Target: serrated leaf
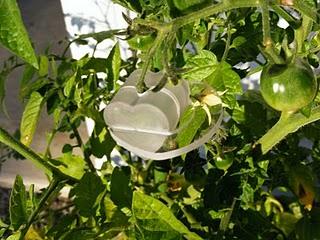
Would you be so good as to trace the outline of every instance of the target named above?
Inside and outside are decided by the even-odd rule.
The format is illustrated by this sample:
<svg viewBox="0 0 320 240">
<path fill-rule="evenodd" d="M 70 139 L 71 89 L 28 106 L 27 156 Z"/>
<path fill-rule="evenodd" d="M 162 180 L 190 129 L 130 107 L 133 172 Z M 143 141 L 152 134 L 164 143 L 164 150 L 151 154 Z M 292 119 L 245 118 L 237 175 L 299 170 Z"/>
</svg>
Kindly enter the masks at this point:
<svg viewBox="0 0 320 240">
<path fill-rule="evenodd" d="M 23 180 L 21 176 L 17 175 L 14 183 L 12 191 L 10 197 L 10 204 L 9 208 L 10 218 L 11 224 L 14 230 L 17 230 L 22 224 L 26 224 L 28 220 L 27 211 L 26 201 L 27 199 L 25 187 L 23 183 Z"/>
<path fill-rule="evenodd" d="M 108 71 L 107 76 L 108 86 L 109 90 L 112 90 L 114 87 L 115 83 L 119 78 L 119 77 L 121 62 L 120 50 L 119 43 L 116 43 L 116 44 L 111 51 L 108 57 L 107 65 L 107 69 Z"/>
<path fill-rule="evenodd" d="M 20 126 L 21 137 L 20 138 L 21 142 L 27 146 L 31 144 L 38 122 L 41 110 L 43 103 L 43 98 L 40 93 L 34 91 L 31 95 L 29 100 L 24 110 Z"/>
<path fill-rule="evenodd" d="M 86 217 L 95 216 L 97 209 L 98 208 L 103 196 L 105 188 L 105 186 L 102 182 L 99 176 L 89 172 L 86 172 L 78 184 L 72 191 L 72 195 L 75 195 L 74 203 L 79 211 L 80 215 Z"/>
<path fill-rule="evenodd" d="M 64 153 L 62 157 L 55 159 L 50 159 L 49 162 L 52 166 L 58 169 L 63 173 L 75 179 L 81 179 L 85 172 L 86 166 L 85 160 L 82 157 L 73 155 L 70 153 Z"/>
<path fill-rule="evenodd" d="M 242 194 L 240 198 L 241 200 L 241 207 L 246 210 L 254 203 L 254 190 L 249 183 L 245 182 L 242 185 Z"/>
<path fill-rule="evenodd" d="M 192 142 L 193 139 L 196 135 L 199 130 L 206 119 L 206 114 L 205 110 L 201 107 L 194 107 L 190 106 L 192 107 L 187 108 L 183 114 L 180 120 L 180 124 L 179 126 L 182 130 L 178 133 L 177 137 L 177 141 L 180 148 L 187 145 Z"/>
<path fill-rule="evenodd" d="M 239 75 L 234 71 L 232 69 L 230 65 L 224 62 L 222 62 L 214 67 L 212 70 L 212 74 L 205 79 L 205 81 L 211 85 L 216 91 L 220 91 L 222 92 L 227 91 L 221 97 L 224 103 L 226 103 L 230 108 L 234 108 L 236 105 L 236 95 L 242 93 L 242 89 Z"/>
<path fill-rule="evenodd" d="M 207 50 L 201 50 L 198 54 L 188 59 L 187 58 L 186 65 L 183 67 L 187 70 L 182 74 L 183 78 L 194 81 L 200 81 L 206 78 L 211 75 L 214 71 L 218 62 L 216 56 L 211 52 Z"/>
<path fill-rule="evenodd" d="M 0 0 L 0 43 L 5 47 L 20 57 L 24 60 L 32 65 L 36 68 L 38 68 L 38 64 L 36 56 L 31 44 L 28 34 L 24 26 L 20 12 L 17 4 L 15 0 Z"/>
<path fill-rule="evenodd" d="M 112 173 L 111 182 L 111 188 L 110 193 L 111 191 L 111 199 L 114 203 L 120 207 L 130 207 L 132 202 L 132 190 L 129 186 L 130 180 L 131 175 L 129 167 L 121 167 L 123 168 L 115 167 Z"/>
<path fill-rule="evenodd" d="M 132 209 L 134 218 L 136 222 L 137 228 L 136 232 L 140 235 L 138 239 L 155 239 L 159 240 L 178 239 L 184 239 L 184 238 L 192 240 L 203 239 L 196 234 L 192 232 L 182 223 L 176 218 L 172 212 L 168 207 L 158 200 L 154 198 L 137 191 L 133 193 Z"/>
</svg>

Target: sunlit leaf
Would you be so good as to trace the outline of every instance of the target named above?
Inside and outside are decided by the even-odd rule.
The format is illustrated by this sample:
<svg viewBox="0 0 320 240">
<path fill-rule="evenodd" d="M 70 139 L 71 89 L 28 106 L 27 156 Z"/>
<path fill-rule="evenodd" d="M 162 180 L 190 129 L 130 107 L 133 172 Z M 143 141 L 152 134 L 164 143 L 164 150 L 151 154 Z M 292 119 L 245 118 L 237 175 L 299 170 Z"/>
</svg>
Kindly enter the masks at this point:
<svg viewBox="0 0 320 240">
<path fill-rule="evenodd" d="M 140 239 L 155 239 L 159 240 L 176 239 L 194 239 L 192 240 L 202 239 L 196 234 L 188 230 L 188 228 L 179 221 L 174 215 L 168 207 L 158 200 L 154 198 L 137 191 L 136 190 L 133 194 L 132 210 L 136 223 L 137 227 L 136 231 Z"/>
<path fill-rule="evenodd" d="M 22 143 L 28 146 L 31 144 L 38 122 L 41 111 L 41 110 L 43 103 L 43 98 L 40 93 L 36 92 L 33 92 L 30 97 L 26 106 L 23 113 L 20 126 L 21 137 L 20 138 Z"/>
<path fill-rule="evenodd" d="M 30 41 L 28 34 L 24 26 L 18 6 L 15 0 L 0 0 L 0 43 L 5 47 L 21 58 L 35 67 L 38 68 L 38 62 Z"/>
</svg>

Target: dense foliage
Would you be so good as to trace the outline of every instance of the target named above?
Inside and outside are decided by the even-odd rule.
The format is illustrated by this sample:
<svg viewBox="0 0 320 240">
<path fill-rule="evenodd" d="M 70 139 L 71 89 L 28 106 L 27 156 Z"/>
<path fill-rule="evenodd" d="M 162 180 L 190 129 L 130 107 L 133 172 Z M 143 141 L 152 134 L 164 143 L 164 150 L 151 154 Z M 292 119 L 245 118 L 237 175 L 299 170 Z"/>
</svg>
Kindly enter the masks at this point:
<svg viewBox="0 0 320 240">
<path fill-rule="evenodd" d="M 131 19 L 124 15 L 129 28 L 82 35 L 66 44 L 66 51 L 59 53 L 46 52 L 37 56 L 33 51 L 14 0 L 0 0 L 0 42 L 25 62 L 13 57 L 5 62 L 0 73 L 0 101 L 5 98 L 5 79 L 15 68 L 24 67 L 20 88 L 20 97 L 27 102 L 21 122 L 19 141 L 0 127 L 0 141 L 44 170 L 51 179 L 49 187 L 41 193 L 35 193 L 32 186 L 27 190 L 20 175 L 16 178 L 10 198 L 10 218 L 0 221 L 0 236 L 5 239 L 121 239 L 292 239 L 320 239 L 319 195 L 320 145 L 320 99 L 313 69 L 319 66 L 320 39 L 317 2 L 312 0 L 138 0 L 113 0 L 117 3 L 137 13 L 137 18 Z M 222 102 L 225 117 L 217 138 L 199 149 L 182 156 L 162 161 L 140 158 L 117 146 L 111 137 L 100 107 L 102 102 L 107 104 L 129 75 L 137 68 L 166 73 L 160 88 L 168 81 L 176 84 L 183 78 L 190 83 L 193 105 L 185 115 L 190 125 L 180 134 L 185 146 L 207 125 L 207 112 Z M 269 82 L 279 71 L 288 95 L 280 99 L 273 95 L 270 87 L 265 102 L 258 88 L 242 90 L 241 80 L 263 69 L 267 72 L 264 81 Z M 88 44 L 87 38 L 95 39 L 97 45 L 106 39 L 115 39 L 115 44 L 107 58 L 96 58 L 88 54 L 77 60 L 65 56 L 70 44 Z M 47 152 L 37 154 L 29 147 L 42 110 L 54 118 L 54 127 L 48 136 Z M 66 141 L 59 157 L 51 156 L 50 145 L 58 132 L 66 132 L 78 143 L 73 145 Z M 60 209 L 51 208 L 51 203 L 65 185 L 70 188 L 70 204 Z M 95 121 L 95 127 L 88 141 L 83 140 L 77 129 L 87 116 Z M 118 41 L 127 41 L 133 54 L 129 59 L 121 59 Z M 113 149 L 118 149 L 126 165 L 116 167 L 110 156 Z M 108 159 L 99 170 L 94 168 L 91 159 L 104 156 Z M 136 86 L 140 92 L 147 91 L 142 74 Z M 280 113 L 267 105 L 268 97 L 277 102 L 270 105 L 284 112 Z M 288 21 L 288 27 L 277 26 L 280 19 Z M 290 109 L 282 109 L 283 102 L 290 102 Z M 82 156 L 76 156 L 73 149 L 82 149 Z M 301 68 L 307 69 L 305 76 L 300 72 Z M 271 66 L 276 66 L 276 73 L 270 71 Z"/>
</svg>

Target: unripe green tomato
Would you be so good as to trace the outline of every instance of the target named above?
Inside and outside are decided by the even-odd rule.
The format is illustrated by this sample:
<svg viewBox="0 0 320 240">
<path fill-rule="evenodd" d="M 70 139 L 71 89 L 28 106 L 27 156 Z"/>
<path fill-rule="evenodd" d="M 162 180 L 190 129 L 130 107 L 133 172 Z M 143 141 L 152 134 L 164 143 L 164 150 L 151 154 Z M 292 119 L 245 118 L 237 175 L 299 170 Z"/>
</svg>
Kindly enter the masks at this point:
<svg viewBox="0 0 320 240">
<path fill-rule="evenodd" d="M 288 112 L 293 112 L 311 103 L 316 95 L 317 91 L 317 82 L 315 74 L 309 64 L 305 60 L 297 58 L 293 63 L 284 65 L 276 64 L 268 65 L 263 69 L 260 80 L 260 87 L 261 93 L 265 101 L 273 108 L 279 111 Z"/>
<path fill-rule="evenodd" d="M 215 164 L 218 169 L 226 171 L 233 163 L 233 159 L 230 157 L 226 156 L 223 158 L 222 159 L 219 155 L 218 157 L 214 159 Z"/>
</svg>

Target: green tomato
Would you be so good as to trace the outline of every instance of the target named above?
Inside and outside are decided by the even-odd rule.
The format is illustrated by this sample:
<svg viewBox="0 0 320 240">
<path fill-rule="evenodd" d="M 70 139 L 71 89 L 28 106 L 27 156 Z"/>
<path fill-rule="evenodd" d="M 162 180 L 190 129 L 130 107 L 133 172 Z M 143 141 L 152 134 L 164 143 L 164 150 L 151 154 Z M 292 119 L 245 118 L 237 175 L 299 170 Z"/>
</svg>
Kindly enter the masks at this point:
<svg viewBox="0 0 320 240">
<path fill-rule="evenodd" d="M 317 92 L 317 82 L 315 74 L 309 64 L 304 59 L 297 59 L 293 63 L 282 65 L 277 64 L 267 65 L 263 70 L 261 75 L 260 84 L 261 93 L 265 101 L 273 108 L 279 111 L 288 112 L 294 112 L 312 102 Z"/>
<path fill-rule="evenodd" d="M 214 159 L 215 164 L 218 169 L 226 171 L 233 163 L 233 159 L 230 157 L 226 156 L 223 158 L 222 158 L 218 156 L 218 157 Z"/>
</svg>

